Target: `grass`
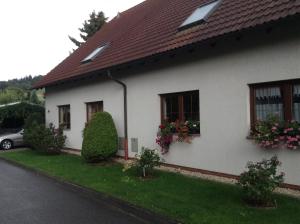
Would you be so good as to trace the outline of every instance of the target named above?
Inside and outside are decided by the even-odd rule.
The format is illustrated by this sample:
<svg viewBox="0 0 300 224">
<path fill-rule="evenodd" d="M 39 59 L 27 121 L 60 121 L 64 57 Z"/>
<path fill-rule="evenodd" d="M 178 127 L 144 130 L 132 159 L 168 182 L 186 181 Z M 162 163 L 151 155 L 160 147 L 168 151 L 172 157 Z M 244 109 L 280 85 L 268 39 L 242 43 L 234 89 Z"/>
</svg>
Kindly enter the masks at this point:
<svg viewBox="0 0 300 224">
<path fill-rule="evenodd" d="M 133 172 L 122 172 L 122 166 L 118 164 L 94 165 L 85 164 L 80 157 L 70 155 L 48 156 L 37 154 L 31 151 L 21 151 L 0 154 L 0 156 L 37 169 L 46 172 L 51 175 L 76 183 L 130 202 L 176 219 L 185 223 L 198 224 L 254 224 L 300 224 L 300 200 L 280 195 L 276 195 L 276 199 L 278 203 L 278 209 L 264 209 L 252 208 L 245 205 L 241 199 L 241 193 L 238 187 L 199 179 L 186 177 L 178 174 L 157 171 L 156 178 L 149 180 L 142 180 L 136 177 Z"/>
</svg>

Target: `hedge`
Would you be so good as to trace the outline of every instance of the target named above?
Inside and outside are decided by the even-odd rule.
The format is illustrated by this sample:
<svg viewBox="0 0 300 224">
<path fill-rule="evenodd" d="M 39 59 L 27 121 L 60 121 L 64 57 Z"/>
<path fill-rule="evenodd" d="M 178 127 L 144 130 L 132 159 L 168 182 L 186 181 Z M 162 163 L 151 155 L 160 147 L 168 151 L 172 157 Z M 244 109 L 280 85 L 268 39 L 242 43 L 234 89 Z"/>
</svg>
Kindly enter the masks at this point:
<svg viewBox="0 0 300 224">
<path fill-rule="evenodd" d="M 45 117 L 45 108 L 42 106 L 34 104 L 26 103 L 27 102 L 23 102 L 15 104 L 11 105 L 8 105 L 0 107 L 0 128 L 18 128 L 24 125 L 25 121 L 30 115 L 34 113 L 36 114 L 40 114 L 40 116 Z"/>
</svg>

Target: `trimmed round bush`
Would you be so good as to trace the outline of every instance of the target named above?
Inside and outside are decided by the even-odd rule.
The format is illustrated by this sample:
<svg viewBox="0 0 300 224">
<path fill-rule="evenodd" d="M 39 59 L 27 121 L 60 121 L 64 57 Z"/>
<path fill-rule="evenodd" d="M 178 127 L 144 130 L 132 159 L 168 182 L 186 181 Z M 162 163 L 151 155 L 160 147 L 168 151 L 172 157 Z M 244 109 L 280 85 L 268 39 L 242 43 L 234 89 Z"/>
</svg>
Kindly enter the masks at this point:
<svg viewBox="0 0 300 224">
<path fill-rule="evenodd" d="M 117 152 L 118 142 L 118 137 L 115 125 L 113 120 L 110 114 L 106 112 L 99 112 L 94 115 L 92 119 L 87 125 L 84 130 L 83 136 L 82 153 L 81 151 L 83 157 L 87 162 L 92 163 L 99 162 L 103 160 L 106 160 L 111 157 Z"/>
</svg>

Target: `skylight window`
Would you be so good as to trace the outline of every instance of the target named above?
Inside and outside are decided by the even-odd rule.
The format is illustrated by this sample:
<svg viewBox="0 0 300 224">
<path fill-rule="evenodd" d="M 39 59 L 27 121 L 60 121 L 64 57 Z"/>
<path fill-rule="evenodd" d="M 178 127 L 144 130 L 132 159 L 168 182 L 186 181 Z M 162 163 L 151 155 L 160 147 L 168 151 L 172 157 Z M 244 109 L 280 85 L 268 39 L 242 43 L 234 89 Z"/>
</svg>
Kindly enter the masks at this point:
<svg viewBox="0 0 300 224">
<path fill-rule="evenodd" d="M 215 10 L 221 1 L 222 0 L 217 0 L 203 5 L 196 9 L 182 24 L 179 28 L 179 29 L 183 29 L 188 28 L 194 25 L 196 25 L 207 20 L 208 16 Z"/>
<path fill-rule="evenodd" d="M 86 63 L 91 61 L 97 57 L 102 51 L 103 53 L 103 51 L 107 46 L 108 45 L 105 45 L 101 46 L 95 49 L 94 51 L 81 61 L 81 63 Z"/>
</svg>

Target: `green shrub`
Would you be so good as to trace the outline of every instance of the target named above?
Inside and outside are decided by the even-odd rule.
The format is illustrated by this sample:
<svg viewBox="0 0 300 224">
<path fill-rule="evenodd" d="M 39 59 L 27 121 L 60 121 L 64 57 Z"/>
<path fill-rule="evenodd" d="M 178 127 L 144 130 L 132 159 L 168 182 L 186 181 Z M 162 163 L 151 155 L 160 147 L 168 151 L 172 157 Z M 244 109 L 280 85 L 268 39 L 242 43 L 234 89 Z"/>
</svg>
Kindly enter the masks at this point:
<svg viewBox="0 0 300 224">
<path fill-rule="evenodd" d="M 39 105 L 38 105 L 22 102 L 23 103 L 19 103 L 2 107 L 0 109 L 0 128 L 14 128 L 18 127 L 19 128 L 23 126 L 26 119 L 34 113 L 36 114 L 40 114 L 40 116 L 44 117 L 45 115 L 45 108 Z"/>
<path fill-rule="evenodd" d="M 38 124 L 44 124 L 45 122 L 45 118 L 44 114 L 33 112 L 35 113 L 30 114 L 25 120 L 24 129 L 29 128 L 35 123 Z"/>
<path fill-rule="evenodd" d="M 92 163 L 97 162 L 108 159 L 113 156 L 117 151 L 118 143 L 118 137 L 115 125 L 112 118 L 110 114 L 106 112 L 100 112 L 95 114 L 90 122 L 86 126 L 83 133 L 82 155 L 84 159 L 88 162 Z"/>
<path fill-rule="evenodd" d="M 33 150 L 47 154 L 59 154 L 61 153 L 61 149 L 64 147 L 66 138 L 63 134 L 63 130 L 61 128 L 57 129 L 51 124 L 50 124 L 49 128 L 45 127 L 45 125 L 43 124 L 38 124 L 35 120 L 30 126 L 24 130 L 24 139 L 25 143 L 29 145 Z"/>
<path fill-rule="evenodd" d="M 123 171 L 132 170 L 130 169 L 135 168 L 137 171 L 138 175 L 143 177 L 147 177 L 152 175 L 154 171 L 154 168 L 160 166 L 160 165 L 162 161 L 157 150 L 147 149 L 149 148 L 142 147 L 142 152 L 140 155 L 136 155 L 136 160 L 135 160 L 131 162 L 127 162 L 124 166 L 124 167 Z"/>
<path fill-rule="evenodd" d="M 250 162 L 247 165 L 247 171 L 241 174 L 240 179 L 239 177 L 238 185 L 241 186 L 243 191 L 246 202 L 252 205 L 257 206 L 274 206 L 275 202 L 272 196 L 273 191 L 283 182 L 283 178 L 284 174 L 282 173 L 277 176 L 277 169 L 280 164 L 277 157 L 275 156 L 269 160 L 265 160 L 256 163 Z"/>
<path fill-rule="evenodd" d="M 142 153 L 138 156 L 137 157 L 136 167 L 139 174 L 143 176 L 144 177 L 148 177 L 146 176 L 152 175 L 155 167 L 160 166 L 161 160 L 159 155 L 157 151 L 142 147 Z"/>
</svg>

